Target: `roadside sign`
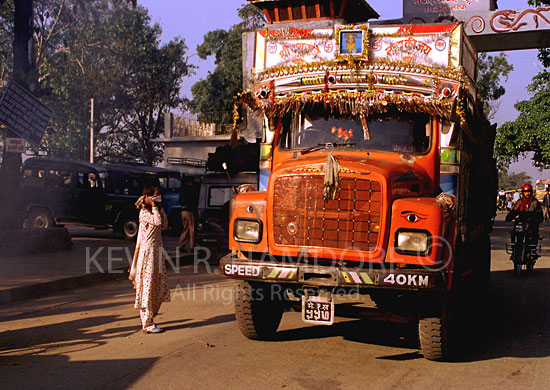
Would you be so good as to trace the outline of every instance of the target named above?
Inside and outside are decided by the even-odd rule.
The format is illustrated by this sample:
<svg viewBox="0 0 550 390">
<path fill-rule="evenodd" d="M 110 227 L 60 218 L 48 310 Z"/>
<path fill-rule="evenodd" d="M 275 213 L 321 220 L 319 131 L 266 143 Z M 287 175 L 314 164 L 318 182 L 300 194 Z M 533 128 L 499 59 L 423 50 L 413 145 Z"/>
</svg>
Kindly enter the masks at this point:
<svg viewBox="0 0 550 390">
<path fill-rule="evenodd" d="M 12 80 L 8 85 L 0 102 L 0 123 L 2 123 L 9 129 L 28 141 L 35 146 L 39 145 L 54 110 L 49 108 L 28 91 Z"/>
<path fill-rule="evenodd" d="M 26 140 L 22 138 L 6 138 L 6 152 L 17 153 L 23 153 L 25 152 Z"/>
</svg>

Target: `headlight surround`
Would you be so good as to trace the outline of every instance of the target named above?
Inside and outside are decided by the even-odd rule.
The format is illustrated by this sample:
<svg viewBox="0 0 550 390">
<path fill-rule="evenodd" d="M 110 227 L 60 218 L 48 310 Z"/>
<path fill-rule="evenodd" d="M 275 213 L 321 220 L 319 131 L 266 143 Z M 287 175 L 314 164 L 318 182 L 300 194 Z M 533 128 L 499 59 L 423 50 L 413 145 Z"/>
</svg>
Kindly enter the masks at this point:
<svg viewBox="0 0 550 390">
<path fill-rule="evenodd" d="M 262 238 L 262 223 L 260 220 L 252 219 L 241 219 L 239 218 L 234 221 L 234 237 L 235 241 L 241 242 L 254 243 L 259 243 Z"/>
<path fill-rule="evenodd" d="M 519 223 L 517 224 L 516 224 L 514 228 L 515 232 L 524 232 L 524 225 L 520 223 Z"/>
<path fill-rule="evenodd" d="M 396 231 L 395 240 L 395 249 L 397 253 L 404 254 L 427 255 L 430 248 L 431 236 L 429 232 L 424 230 L 400 230 L 402 229 Z"/>
</svg>

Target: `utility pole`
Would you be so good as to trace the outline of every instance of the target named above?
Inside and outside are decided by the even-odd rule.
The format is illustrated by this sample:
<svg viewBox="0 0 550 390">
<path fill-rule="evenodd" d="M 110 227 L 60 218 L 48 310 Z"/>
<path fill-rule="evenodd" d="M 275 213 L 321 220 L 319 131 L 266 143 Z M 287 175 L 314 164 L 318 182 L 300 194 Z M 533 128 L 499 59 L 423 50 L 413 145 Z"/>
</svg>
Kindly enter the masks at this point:
<svg viewBox="0 0 550 390">
<path fill-rule="evenodd" d="M 94 162 L 94 98 L 91 98 L 90 120 L 90 147 L 89 162 L 93 164 Z"/>
</svg>

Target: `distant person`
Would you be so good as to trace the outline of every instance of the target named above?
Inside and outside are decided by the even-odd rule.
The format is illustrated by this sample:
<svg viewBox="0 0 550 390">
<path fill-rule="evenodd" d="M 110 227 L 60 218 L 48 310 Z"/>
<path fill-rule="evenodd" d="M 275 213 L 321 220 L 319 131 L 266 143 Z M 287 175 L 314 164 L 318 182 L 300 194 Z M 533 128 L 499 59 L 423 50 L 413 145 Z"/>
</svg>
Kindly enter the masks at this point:
<svg viewBox="0 0 550 390">
<path fill-rule="evenodd" d="M 550 218 L 550 186 L 547 186 L 546 189 L 545 194 L 543 198 L 543 205 L 542 203 L 543 211 L 544 221 L 548 221 Z"/>
<path fill-rule="evenodd" d="M 197 207 L 197 191 L 192 180 L 187 180 L 184 184 L 181 192 L 182 204 L 181 218 L 182 224 L 182 230 L 177 247 L 182 251 L 187 252 L 193 252 L 195 241 L 195 214 Z"/>
<path fill-rule="evenodd" d="M 501 188 L 498 194 L 498 207 L 500 210 L 504 210 L 506 207 L 506 194 L 503 188 Z"/>
<path fill-rule="evenodd" d="M 526 224 L 526 229 L 537 234 L 538 238 L 539 225 L 543 218 L 542 206 L 533 194 L 533 189 L 531 185 L 526 183 L 522 188 L 522 194 L 521 199 L 514 203 L 511 210 L 507 215 L 505 219 L 507 221 L 511 221 L 517 218 Z"/>
<path fill-rule="evenodd" d="M 512 206 L 512 197 L 510 193 L 506 193 L 506 208 L 508 211 L 511 210 Z"/>
<path fill-rule="evenodd" d="M 139 217 L 139 229 L 134 256 L 130 272 L 129 279 L 133 281 L 136 294 L 134 308 L 139 309 L 143 332 L 149 334 L 162 333 L 162 329 L 157 327 L 154 321 L 162 303 L 170 301 L 170 293 L 163 254 L 163 246 L 161 230 L 167 228 L 167 221 L 165 213 L 161 211 L 159 196 L 153 197 L 153 188 L 147 185 L 143 190 L 143 196 L 138 199 L 136 206 L 140 208 Z"/>
<path fill-rule="evenodd" d="M 517 201 L 519 201 L 521 196 L 519 192 L 516 190 L 515 190 L 512 196 L 512 201 L 514 205 Z"/>
</svg>

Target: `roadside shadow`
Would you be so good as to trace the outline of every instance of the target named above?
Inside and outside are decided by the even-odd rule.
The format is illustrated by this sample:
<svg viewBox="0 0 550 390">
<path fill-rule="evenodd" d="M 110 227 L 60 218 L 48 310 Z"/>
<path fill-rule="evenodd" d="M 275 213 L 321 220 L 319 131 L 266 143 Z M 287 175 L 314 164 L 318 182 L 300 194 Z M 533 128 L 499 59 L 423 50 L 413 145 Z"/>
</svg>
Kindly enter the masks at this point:
<svg viewBox="0 0 550 390">
<path fill-rule="evenodd" d="M 56 315 L 70 314 L 76 312 L 83 312 L 84 314 L 88 314 L 85 312 L 91 311 L 112 308 L 119 306 L 127 306 L 131 303 L 127 302 L 111 302 L 103 304 L 94 304 L 79 306 L 74 305 L 68 306 L 60 306 L 55 308 Z M 30 317 L 35 318 L 52 315 L 48 311 L 52 307 L 44 306 L 43 308 L 39 308 L 34 311 L 30 313 L 27 312 L 8 315 L 0 317 L 0 323 L 13 320 L 18 318 L 25 317 Z"/>
<path fill-rule="evenodd" d="M 159 358 L 142 358 L 83 361 L 69 359 L 67 355 L 26 355 L 7 358 L 4 358 L 0 364 L 0 370 L 2 377 L 2 390 L 37 389 L 73 389 L 77 388 L 80 390 L 106 388 L 114 390 L 123 390 L 128 389 L 153 366 Z M 116 372 L 115 376 L 106 374 Z M 114 382 L 113 377 L 117 378 Z"/>
<path fill-rule="evenodd" d="M 93 356 L 89 350 L 106 345 L 109 339 L 125 338 L 140 331 L 139 325 L 122 327 L 117 324 L 130 319 L 114 315 L 89 317 L 63 322 L 0 332 L 0 374 L 2 378 L 2 389 L 43 388 L 68 389 L 95 389 L 105 387 L 111 389 L 127 389 L 153 366 L 157 358 L 94 360 L 75 360 L 74 355 L 69 359 L 69 354 L 84 352 L 83 356 Z M 95 332 L 90 330 L 102 325 L 102 330 Z M 105 330 L 105 325 L 114 325 Z M 117 378 L 113 384 L 112 378 Z M 109 375 L 113 372 L 117 375 Z M 62 353 L 57 352 L 62 349 Z"/>
<path fill-rule="evenodd" d="M 511 270 L 491 272 L 491 295 L 487 303 L 481 306 L 476 302 L 471 302 L 471 308 L 478 307 L 478 310 L 468 310 L 459 325 L 458 350 L 454 362 L 472 362 L 507 358 L 545 358 L 550 356 L 550 272 L 550 268 L 538 268 L 517 278 Z M 335 337 L 341 337 L 345 340 L 368 344 L 410 349 L 410 352 L 383 358 L 389 360 L 410 360 L 423 357 L 419 349 L 416 322 L 406 324 L 377 320 L 352 320 L 338 322 L 331 326 L 306 326 L 277 332 L 275 341 L 293 341 L 307 339 L 319 339 Z"/>
<path fill-rule="evenodd" d="M 534 272 L 525 274 L 520 277 L 515 276 L 512 270 L 491 272 L 491 296 L 487 305 L 466 321 L 464 332 L 465 337 L 461 341 L 460 361 L 470 362 L 497 359 L 505 357 L 526 358 L 542 358 L 550 356 L 550 340 L 548 336 L 550 332 L 550 268 L 535 268 Z"/>
<path fill-rule="evenodd" d="M 235 321 L 235 314 L 229 314 L 225 315 L 222 315 L 199 321 L 177 325 L 172 325 L 166 326 L 167 323 L 158 324 L 166 331 L 172 331 L 182 329 L 192 328 L 196 328 L 204 326 L 213 325 L 229 322 Z M 187 321 L 183 320 L 181 321 L 171 321 L 177 323 Z"/>
<path fill-rule="evenodd" d="M 345 340 L 366 344 L 380 345 L 384 346 L 409 349 L 417 349 L 417 345 L 415 329 L 414 325 L 376 320 L 355 320 L 341 321 L 336 323 L 331 326 L 317 325 L 281 331 L 276 334 L 276 341 L 293 341 L 307 339 L 318 339 L 334 337 L 341 337 Z"/>
<path fill-rule="evenodd" d="M 140 330 L 136 321 L 136 326 L 128 327 L 121 327 L 117 326 L 98 332 L 88 331 L 91 328 L 108 324 L 116 324 L 133 318 L 124 318 L 114 315 L 108 316 L 93 316 L 65 322 L 11 330 L 7 330 L 0 333 L 0 355 L 5 351 L 17 350 L 19 352 L 23 352 L 27 351 L 34 353 L 38 351 L 45 352 L 53 348 L 58 348 L 58 344 L 65 346 L 82 345 L 81 350 L 89 349 L 106 344 L 107 340 L 113 338 L 121 338 L 129 336 Z"/>
</svg>

